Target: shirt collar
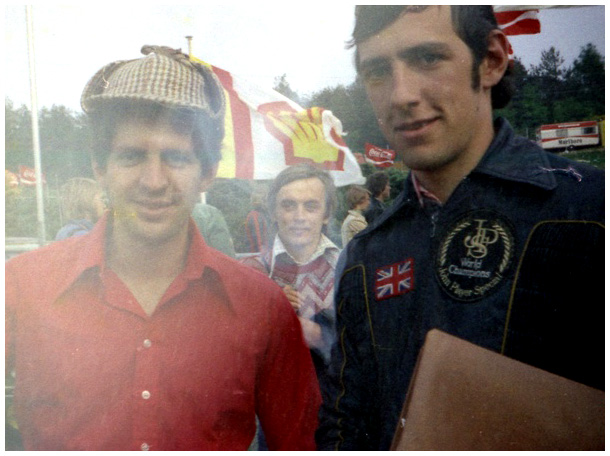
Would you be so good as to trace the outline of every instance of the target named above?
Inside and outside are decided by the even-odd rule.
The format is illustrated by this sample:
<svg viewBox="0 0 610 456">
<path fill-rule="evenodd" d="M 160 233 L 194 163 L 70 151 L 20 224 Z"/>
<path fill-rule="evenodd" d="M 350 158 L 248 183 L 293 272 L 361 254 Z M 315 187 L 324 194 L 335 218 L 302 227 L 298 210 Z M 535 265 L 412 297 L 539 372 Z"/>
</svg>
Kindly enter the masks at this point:
<svg viewBox="0 0 610 456">
<path fill-rule="evenodd" d="M 411 177 L 412 183 L 416 193 L 420 206 L 424 207 L 427 201 L 431 202 L 437 205 L 442 205 L 442 203 L 438 197 L 431 192 L 426 189 L 419 181 L 416 176 L 415 173 L 411 172 Z"/>
<path fill-rule="evenodd" d="M 272 256 L 275 260 L 279 255 L 284 254 L 290 258 L 293 262 L 300 266 L 310 263 L 315 260 L 319 257 L 325 254 L 327 249 L 334 249 L 339 250 L 337 246 L 327 237 L 323 234 L 321 234 L 320 240 L 316 249 L 308 260 L 304 262 L 300 262 L 295 259 L 286 249 L 278 234 L 275 238 L 272 250 Z"/>
<path fill-rule="evenodd" d="M 57 297 L 67 290 L 82 274 L 89 270 L 96 268 L 103 273 L 105 267 L 106 251 L 105 251 L 107 231 L 110 227 L 111 215 L 107 212 L 98 222 L 88 234 L 75 238 L 70 248 L 66 246 L 66 255 L 71 256 L 77 260 L 65 264 L 72 264 L 71 268 L 67 268 L 61 284 L 59 284 Z M 207 267 L 217 270 L 217 264 L 211 257 L 209 249 L 192 218 L 189 223 L 190 244 L 184 269 L 182 273 L 187 280 L 192 280 L 200 278 Z"/>
</svg>

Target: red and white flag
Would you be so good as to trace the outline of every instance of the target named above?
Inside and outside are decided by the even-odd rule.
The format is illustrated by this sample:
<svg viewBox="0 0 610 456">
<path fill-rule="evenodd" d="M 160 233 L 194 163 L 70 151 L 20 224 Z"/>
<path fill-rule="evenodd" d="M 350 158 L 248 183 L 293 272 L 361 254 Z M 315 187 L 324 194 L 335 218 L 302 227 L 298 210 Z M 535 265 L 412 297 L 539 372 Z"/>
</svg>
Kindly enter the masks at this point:
<svg viewBox="0 0 610 456">
<path fill-rule="evenodd" d="M 35 169 L 21 165 L 20 164 L 19 171 L 19 180 L 22 185 L 29 186 L 36 186 L 36 174 Z M 42 174 L 42 183 L 46 185 L 46 180 L 44 174 Z"/>
<path fill-rule="evenodd" d="M 518 10 L 499 10 L 496 6 L 495 15 L 499 26 L 507 36 L 530 34 L 538 34 L 542 30 L 538 16 L 538 9 Z M 504 9 L 508 7 L 500 7 Z M 518 9 L 522 7 L 514 7 Z"/>
<path fill-rule="evenodd" d="M 377 167 L 382 168 L 391 167 L 394 163 L 396 155 L 395 151 L 387 149 L 384 149 L 368 143 L 365 143 L 365 158 L 367 162 L 376 166 Z"/>
<path fill-rule="evenodd" d="M 522 35 L 527 34 L 538 34 L 541 30 L 541 26 L 538 17 L 538 7 L 522 6 L 494 6 L 494 13 L 500 29 L 508 36 Z M 512 47 L 509 42 L 509 58 L 513 60 L 514 52 Z"/>
<path fill-rule="evenodd" d="M 356 159 L 344 141 L 342 123 L 328 110 L 317 107 L 305 109 L 274 90 L 260 88 L 233 74 L 195 58 L 191 57 L 193 61 L 207 66 L 216 74 L 224 88 L 227 104 L 225 119 L 225 136 L 222 147 L 222 159 L 219 165 L 217 177 L 262 180 L 274 179 L 284 168 L 300 163 L 308 163 L 327 169 L 337 186 L 356 184 L 363 184 L 365 180 Z"/>
</svg>

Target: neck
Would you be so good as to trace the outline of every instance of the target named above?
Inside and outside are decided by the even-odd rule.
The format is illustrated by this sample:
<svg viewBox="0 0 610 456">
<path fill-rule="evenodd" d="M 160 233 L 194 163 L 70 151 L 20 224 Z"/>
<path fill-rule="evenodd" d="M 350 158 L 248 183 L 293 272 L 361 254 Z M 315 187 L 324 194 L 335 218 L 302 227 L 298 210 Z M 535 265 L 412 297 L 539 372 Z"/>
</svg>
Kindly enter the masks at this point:
<svg viewBox="0 0 610 456">
<path fill-rule="evenodd" d="M 107 242 L 107 265 L 123 279 L 131 278 L 136 280 L 153 282 L 163 278 L 175 278 L 184 267 L 188 251 L 189 241 L 188 231 L 179 238 L 163 243 L 134 242 L 130 239 L 113 232 Z"/>
<path fill-rule="evenodd" d="M 290 248 L 284 244 L 286 250 L 294 260 L 295 260 L 299 263 L 306 263 L 311 257 L 316 250 L 319 244 L 321 237 L 315 245 L 311 245 L 305 246 L 301 248 Z"/>
<path fill-rule="evenodd" d="M 478 164 L 485 154 L 494 137 L 494 131 L 490 121 L 489 129 L 479 135 L 478 140 L 470 146 L 470 151 L 462 153 L 453 161 L 435 169 L 427 170 L 412 170 L 418 180 L 426 189 L 432 193 L 444 204 L 449 198 L 453 192 L 460 183 Z"/>
</svg>

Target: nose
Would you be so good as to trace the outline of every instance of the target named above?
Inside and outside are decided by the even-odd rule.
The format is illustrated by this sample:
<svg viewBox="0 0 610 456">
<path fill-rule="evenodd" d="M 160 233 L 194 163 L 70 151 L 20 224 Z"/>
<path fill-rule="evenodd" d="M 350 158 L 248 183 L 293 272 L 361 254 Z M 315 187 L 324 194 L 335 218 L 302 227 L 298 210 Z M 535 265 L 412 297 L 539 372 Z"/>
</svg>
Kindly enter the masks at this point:
<svg viewBox="0 0 610 456">
<path fill-rule="evenodd" d="M 300 205 L 297 205 L 295 212 L 295 219 L 298 220 L 303 220 L 305 219 L 306 211 L 305 207 L 303 205 L 299 204 Z"/>
<path fill-rule="evenodd" d="M 391 101 L 392 107 L 400 109 L 408 108 L 417 106 L 421 100 L 419 77 L 417 73 L 408 67 L 405 62 L 399 61 L 393 64 L 392 75 L 392 84 Z"/>
<path fill-rule="evenodd" d="M 167 167 L 159 157 L 153 157 L 149 157 L 140 170 L 140 184 L 146 189 L 151 192 L 163 190 L 169 185 L 169 176 Z"/>
</svg>

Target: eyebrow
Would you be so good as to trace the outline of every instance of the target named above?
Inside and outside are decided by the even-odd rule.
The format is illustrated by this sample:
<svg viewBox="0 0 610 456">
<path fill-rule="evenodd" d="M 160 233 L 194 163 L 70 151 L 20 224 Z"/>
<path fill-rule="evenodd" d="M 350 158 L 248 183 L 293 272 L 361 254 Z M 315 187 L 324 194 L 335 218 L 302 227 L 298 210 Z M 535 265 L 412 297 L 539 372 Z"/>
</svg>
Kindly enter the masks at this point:
<svg viewBox="0 0 610 456">
<path fill-rule="evenodd" d="M 402 60 L 407 60 L 411 58 L 416 57 L 424 52 L 448 52 L 450 49 L 449 45 L 445 43 L 436 41 L 432 41 L 428 42 L 424 42 L 411 46 L 405 48 L 399 51 L 396 55 Z M 392 56 L 380 56 L 378 57 L 374 57 L 358 62 L 357 69 L 358 73 L 368 68 L 372 68 L 386 64 L 391 60 Z"/>
</svg>

